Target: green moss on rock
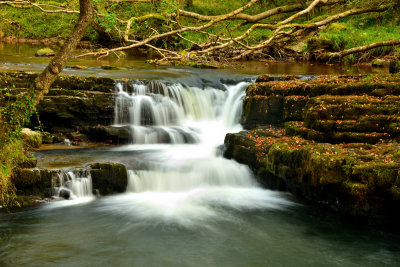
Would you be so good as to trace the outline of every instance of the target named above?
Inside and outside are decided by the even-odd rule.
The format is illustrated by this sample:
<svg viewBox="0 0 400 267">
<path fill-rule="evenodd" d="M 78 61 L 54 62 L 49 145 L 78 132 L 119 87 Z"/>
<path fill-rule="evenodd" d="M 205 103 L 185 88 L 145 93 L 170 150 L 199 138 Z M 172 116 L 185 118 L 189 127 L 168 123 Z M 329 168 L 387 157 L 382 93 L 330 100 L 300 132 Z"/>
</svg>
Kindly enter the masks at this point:
<svg viewBox="0 0 400 267">
<path fill-rule="evenodd" d="M 21 131 L 21 135 L 20 135 L 23 142 L 24 147 L 28 149 L 33 148 L 38 148 L 41 146 L 42 142 L 42 136 L 41 134 L 31 130 L 27 128 L 25 128 Z"/>
<path fill-rule="evenodd" d="M 54 56 L 55 54 L 55 53 L 52 49 L 48 48 L 42 48 L 44 49 L 40 49 L 36 51 L 35 56 L 38 57 L 47 57 Z"/>
<path fill-rule="evenodd" d="M 90 165 L 91 168 L 90 173 L 92 178 L 93 186 L 93 190 L 99 190 L 100 195 L 107 195 L 117 193 L 121 193 L 125 191 L 127 186 L 128 181 L 127 172 L 125 165 L 117 163 L 94 163 Z"/>
<path fill-rule="evenodd" d="M 271 185 L 271 181 L 281 180 L 281 183 L 272 183 L 310 201 L 328 206 L 347 216 L 358 218 L 368 217 L 372 223 L 377 223 L 383 218 L 393 217 L 393 201 L 397 201 L 397 189 L 399 181 L 400 160 L 396 155 L 400 149 L 400 144 L 390 142 L 373 145 L 362 143 L 339 144 L 317 143 L 302 138 L 285 135 L 282 131 L 279 135 L 271 135 L 271 130 L 261 129 L 256 129 L 248 132 L 243 132 L 236 134 L 228 134 L 225 140 L 226 150 L 224 155 L 229 158 L 233 158 L 248 165 L 257 173 L 262 184 L 267 184 Z M 286 126 L 291 129 L 302 126 L 287 122 Z M 395 216 L 400 222 L 400 216 Z M 381 214 L 382 209 L 386 210 Z M 325 192 L 321 196 L 320 192 Z"/>
</svg>

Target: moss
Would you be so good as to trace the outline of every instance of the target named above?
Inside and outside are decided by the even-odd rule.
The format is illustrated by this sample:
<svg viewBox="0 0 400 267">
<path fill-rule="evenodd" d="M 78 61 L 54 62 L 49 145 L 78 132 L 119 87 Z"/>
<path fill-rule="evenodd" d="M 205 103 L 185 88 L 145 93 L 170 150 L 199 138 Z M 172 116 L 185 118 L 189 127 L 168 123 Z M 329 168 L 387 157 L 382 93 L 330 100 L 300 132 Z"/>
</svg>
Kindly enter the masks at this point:
<svg viewBox="0 0 400 267">
<path fill-rule="evenodd" d="M 119 70 L 120 68 L 115 66 L 107 65 L 102 65 L 101 68 L 105 70 Z"/>
<path fill-rule="evenodd" d="M 50 191 L 52 187 L 53 172 L 48 170 L 42 169 L 32 168 L 34 169 L 27 169 L 17 168 L 13 170 L 13 175 L 12 180 L 15 185 L 17 190 L 18 190 L 19 194 L 27 195 L 31 195 L 43 197 L 47 197 L 50 196 Z"/>
<path fill-rule="evenodd" d="M 34 148 L 38 148 L 41 146 L 42 142 L 42 136 L 41 134 L 31 130 L 27 128 L 24 128 L 21 132 L 21 138 L 23 142 L 25 148 L 28 149 Z"/>
<path fill-rule="evenodd" d="M 400 162 L 398 155 L 400 144 L 391 141 L 374 144 L 358 143 L 340 144 L 318 143 L 301 138 L 287 135 L 291 130 L 295 132 L 304 127 L 301 122 L 287 122 L 284 127 L 288 130 L 275 135 L 271 128 L 263 129 L 259 128 L 248 132 L 242 132 L 238 134 L 230 134 L 225 143 L 226 147 L 226 156 L 247 164 L 260 175 L 261 183 L 268 185 L 275 184 L 311 201 L 331 207 L 346 215 L 361 218 L 367 217 L 372 221 L 381 220 L 392 216 L 397 204 L 387 204 L 400 200 L 399 196 L 400 174 L 399 176 Z"/>
<path fill-rule="evenodd" d="M 333 33 L 340 33 L 340 32 L 345 30 L 347 29 L 346 25 L 339 23 L 331 23 L 329 26 L 328 30 Z"/>
<path fill-rule="evenodd" d="M 115 193 L 125 192 L 128 180 L 126 167 L 122 164 L 116 163 L 95 163 L 90 165 L 91 169 L 90 173 L 92 178 L 93 185 L 93 189 L 98 189 L 101 195 L 107 195 Z"/>
<path fill-rule="evenodd" d="M 55 53 L 52 49 L 48 48 L 42 48 L 44 49 L 40 49 L 36 51 L 35 56 L 38 57 L 47 57 L 54 56 L 55 54 Z"/>
<path fill-rule="evenodd" d="M 383 67 L 387 64 L 385 60 L 381 59 L 374 59 L 372 62 L 372 66 L 375 67 Z"/>
</svg>

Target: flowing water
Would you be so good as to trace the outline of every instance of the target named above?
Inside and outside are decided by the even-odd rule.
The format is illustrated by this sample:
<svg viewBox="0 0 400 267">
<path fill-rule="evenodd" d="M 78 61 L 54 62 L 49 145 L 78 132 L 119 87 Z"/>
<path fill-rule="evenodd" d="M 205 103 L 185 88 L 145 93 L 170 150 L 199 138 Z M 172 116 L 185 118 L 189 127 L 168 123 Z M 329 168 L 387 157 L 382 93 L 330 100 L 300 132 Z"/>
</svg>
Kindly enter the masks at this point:
<svg viewBox="0 0 400 267">
<path fill-rule="evenodd" d="M 54 190 L 54 196 L 61 198 L 67 193 L 71 200 L 61 200 L 9 214 L 0 213 L 0 266 L 284 266 L 394 266 L 400 263 L 400 238 L 395 235 L 343 224 L 335 218 L 322 217 L 300 204 L 289 194 L 267 190 L 259 186 L 249 168 L 234 161 L 222 158 L 220 148 L 226 133 L 240 130 L 241 103 L 245 95 L 245 88 L 252 82 L 253 76 L 218 74 L 213 76 L 193 78 L 193 72 L 188 77 L 174 80 L 169 76 L 167 81 L 141 80 L 120 81 L 116 83 L 115 121 L 113 126 L 132 127 L 132 144 L 115 148 L 92 148 L 76 150 L 67 149 L 37 153 L 39 166 L 51 168 L 70 166 L 81 167 L 90 162 L 108 161 L 124 163 L 128 169 L 128 185 L 125 193 L 99 198 L 92 195 L 90 175 L 83 168 L 78 172 L 69 168 L 60 172 Z"/>
</svg>

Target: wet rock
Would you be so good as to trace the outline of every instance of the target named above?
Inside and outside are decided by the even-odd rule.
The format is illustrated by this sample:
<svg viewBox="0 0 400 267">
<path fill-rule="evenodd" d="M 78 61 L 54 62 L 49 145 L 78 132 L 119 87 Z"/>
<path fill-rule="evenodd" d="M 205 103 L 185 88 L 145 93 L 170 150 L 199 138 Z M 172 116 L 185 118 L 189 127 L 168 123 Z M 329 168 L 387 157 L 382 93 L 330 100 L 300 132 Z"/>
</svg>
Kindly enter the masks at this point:
<svg viewBox="0 0 400 267">
<path fill-rule="evenodd" d="M 59 192 L 59 197 L 66 199 L 70 199 L 71 193 L 71 191 L 66 189 L 61 189 Z"/>
<path fill-rule="evenodd" d="M 39 148 L 42 143 L 42 135 L 28 128 L 24 128 L 21 132 L 21 135 L 20 135 L 24 145 L 24 147 L 28 148 Z"/>
<path fill-rule="evenodd" d="M 132 142 L 132 131 L 131 127 L 127 126 L 120 127 L 108 126 L 86 126 L 81 128 L 81 132 L 87 135 L 90 140 L 98 142 L 105 142 L 113 144 L 126 144 Z"/>
<path fill-rule="evenodd" d="M 226 148 L 224 156 L 248 165 L 253 169 L 261 183 L 270 188 L 288 191 L 307 201 L 336 211 L 344 216 L 363 221 L 368 224 L 396 226 L 400 221 L 400 216 L 397 211 L 400 201 L 398 197 L 400 160 L 395 155 L 400 148 L 400 144 L 386 143 L 371 145 L 361 143 L 343 144 L 334 145 L 325 143 L 315 143 L 302 138 L 283 135 L 279 135 L 280 132 L 272 129 L 259 129 L 227 135 L 225 139 Z"/>
<path fill-rule="evenodd" d="M 306 201 L 335 211 L 347 217 L 375 225 L 390 225 L 394 228 L 400 221 L 400 215 L 396 211 L 400 204 L 400 181 L 399 177 L 400 161 L 399 145 L 400 135 L 400 81 L 397 75 L 357 76 L 321 76 L 315 79 L 303 80 L 297 78 L 276 80 L 271 76 L 260 76 L 256 83 L 247 88 L 243 111 L 243 123 L 250 131 L 226 135 L 224 157 L 234 159 L 251 167 L 263 185 L 270 188 L 289 191 Z"/>
<path fill-rule="evenodd" d="M 55 54 L 55 53 L 52 49 L 48 48 L 42 48 L 44 49 L 40 49 L 36 51 L 35 56 L 38 57 L 47 57 L 54 56 Z"/>
<path fill-rule="evenodd" d="M 107 125 L 112 123 L 114 115 L 114 96 L 112 93 L 94 92 L 59 90 L 60 89 L 51 91 L 38 105 L 37 108 L 41 119 L 46 129 L 54 131 L 69 129 L 73 129 L 77 126 L 94 125 L 103 124 Z"/>
<path fill-rule="evenodd" d="M 116 193 L 121 193 L 125 191 L 127 186 L 128 181 L 127 172 L 125 165 L 117 163 L 95 163 L 90 165 L 90 172 L 92 179 L 93 186 L 93 190 L 98 190 L 101 196 L 108 195 Z"/>
<path fill-rule="evenodd" d="M 107 70 L 118 70 L 121 68 L 114 66 L 108 65 L 105 65 L 101 66 L 102 69 Z"/>
<path fill-rule="evenodd" d="M 15 168 L 13 172 L 12 180 L 17 190 L 18 194 L 29 196 L 28 195 L 40 196 L 41 197 L 46 197 L 50 196 L 51 191 L 52 187 L 53 176 L 57 173 L 54 171 L 43 169 L 33 168 L 29 169 Z"/>
</svg>

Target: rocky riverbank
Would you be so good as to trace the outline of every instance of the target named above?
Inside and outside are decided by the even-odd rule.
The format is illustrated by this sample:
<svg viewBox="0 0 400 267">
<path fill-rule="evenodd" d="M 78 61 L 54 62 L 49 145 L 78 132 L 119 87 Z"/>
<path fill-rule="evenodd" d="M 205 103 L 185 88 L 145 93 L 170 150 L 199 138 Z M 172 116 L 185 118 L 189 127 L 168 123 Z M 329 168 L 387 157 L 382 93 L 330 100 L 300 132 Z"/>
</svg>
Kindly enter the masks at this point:
<svg viewBox="0 0 400 267">
<path fill-rule="evenodd" d="M 110 78 L 98 77 L 85 77 L 70 75 L 60 75 L 52 86 L 49 92 L 38 105 L 37 110 L 38 116 L 45 131 L 51 133 L 52 138 L 43 138 L 44 143 L 60 142 L 67 138 L 73 143 L 80 143 L 90 141 L 114 144 L 126 143 L 130 141 L 130 130 L 123 127 L 115 127 L 109 126 L 113 123 L 114 117 L 115 87 L 115 80 Z M 4 89 L 11 100 L 30 88 L 38 74 L 27 72 L 0 72 L 0 87 Z M 38 126 L 38 117 L 33 115 L 31 127 Z"/>
<path fill-rule="evenodd" d="M 346 217 L 370 224 L 396 226 L 400 221 L 399 209 L 400 205 L 400 144 L 398 143 L 400 134 L 400 76 L 384 76 L 345 76 L 297 77 L 281 77 L 261 76 L 256 83 L 247 89 L 247 96 L 244 102 L 244 112 L 242 120 L 245 127 L 253 130 L 227 135 L 225 140 L 226 150 L 224 155 L 248 165 L 255 171 L 261 182 L 268 187 L 290 191 L 304 200 L 335 210 Z"/>
<path fill-rule="evenodd" d="M 35 167 L 31 168 L 17 168 L 13 170 L 12 180 L 16 188 L 19 202 L 23 206 L 31 206 L 42 202 L 46 199 L 50 199 L 55 195 L 53 191 L 55 187 L 61 186 L 59 181 L 62 174 L 62 172 L 70 172 L 79 177 L 79 173 L 85 173 L 85 177 L 90 177 L 93 185 L 93 195 L 103 196 L 117 193 L 121 193 L 125 191 L 128 183 L 127 170 L 123 164 L 106 162 L 89 164 L 84 168 L 70 168 L 64 170 L 56 169 L 43 169 Z M 64 193 L 60 192 L 60 197 L 68 199 L 72 196 L 69 190 Z"/>
</svg>

